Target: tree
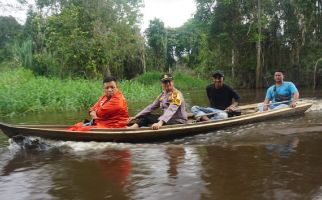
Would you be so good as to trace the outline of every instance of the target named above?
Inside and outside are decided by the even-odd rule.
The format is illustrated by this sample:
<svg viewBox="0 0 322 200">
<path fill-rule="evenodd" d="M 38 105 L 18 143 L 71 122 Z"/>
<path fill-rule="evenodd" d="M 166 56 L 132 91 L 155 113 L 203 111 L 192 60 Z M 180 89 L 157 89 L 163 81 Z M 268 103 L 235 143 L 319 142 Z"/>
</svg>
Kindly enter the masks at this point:
<svg viewBox="0 0 322 200">
<path fill-rule="evenodd" d="M 147 43 L 151 50 L 152 61 L 153 67 L 154 68 L 158 70 L 164 70 L 166 66 L 167 52 L 167 31 L 164 26 L 164 24 L 161 20 L 157 19 L 155 19 L 150 21 L 149 26 L 146 30 L 145 32 L 147 39 Z"/>
<path fill-rule="evenodd" d="M 10 16 L 0 16 L 0 62 L 11 57 L 12 57 L 12 55 L 10 49 L 13 44 L 15 40 L 18 40 L 20 35 L 22 31 L 22 26 L 16 21 L 14 17 Z"/>
<path fill-rule="evenodd" d="M 36 47 L 34 56 L 35 62 L 35 70 L 44 75 L 55 74 L 63 77 L 67 75 L 91 77 L 103 76 L 111 74 L 120 78 L 127 77 L 125 73 L 134 75 L 143 70 L 141 56 L 142 52 L 141 48 L 144 41 L 140 34 L 138 23 L 140 16 L 139 9 L 141 5 L 141 0 L 126 0 L 122 1 L 102 0 L 96 0 L 92 1 L 86 0 L 56 1 L 52 0 L 37 0 L 38 12 L 33 18 L 33 39 Z M 53 13 L 51 15 L 43 14 L 49 10 Z"/>
</svg>

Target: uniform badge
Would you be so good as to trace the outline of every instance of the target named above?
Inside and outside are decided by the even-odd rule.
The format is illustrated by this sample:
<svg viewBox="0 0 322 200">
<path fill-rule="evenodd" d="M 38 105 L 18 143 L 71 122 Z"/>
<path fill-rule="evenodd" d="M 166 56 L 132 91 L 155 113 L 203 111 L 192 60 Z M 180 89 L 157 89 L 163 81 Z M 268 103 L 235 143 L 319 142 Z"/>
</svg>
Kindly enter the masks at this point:
<svg viewBox="0 0 322 200">
<path fill-rule="evenodd" d="M 180 106 L 182 101 L 181 100 L 179 92 L 176 91 L 172 93 L 171 98 L 171 104 L 177 105 Z"/>
</svg>

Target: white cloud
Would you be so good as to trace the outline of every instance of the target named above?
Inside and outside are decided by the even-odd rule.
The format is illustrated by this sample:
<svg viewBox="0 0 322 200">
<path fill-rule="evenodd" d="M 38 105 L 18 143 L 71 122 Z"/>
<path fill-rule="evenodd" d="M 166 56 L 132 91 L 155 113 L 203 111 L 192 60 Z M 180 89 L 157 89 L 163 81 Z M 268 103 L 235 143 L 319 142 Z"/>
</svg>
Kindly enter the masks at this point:
<svg viewBox="0 0 322 200">
<path fill-rule="evenodd" d="M 27 4 L 22 5 L 15 0 L 0 0 L 0 15 L 5 16 L 11 16 L 15 17 L 18 22 L 22 24 L 25 22 L 28 8 L 29 5 L 35 5 L 35 1 L 33 0 L 27 0 Z"/>
<path fill-rule="evenodd" d="M 190 18 L 191 18 L 195 11 L 196 7 L 194 0 L 144 0 L 145 6 L 142 10 L 143 16 L 144 14 L 142 28 L 143 30 L 147 28 L 149 24 L 149 21 L 155 19 L 153 18 L 158 18 L 164 22 L 166 27 L 178 27 L 182 25 Z"/>
<path fill-rule="evenodd" d="M 144 0 L 145 7 L 141 10 L 143 15 L 142 30 L 143 31 L 148 27 L 149 21 L 155 19 L 153 18 L 158 18 L 164 22 L 166 27 L 178 27 L 182 25 L 190 18 L 191 18 L 195 11 L 196 7 L 194 0 Z M 19 4 L 16 0 L 0 0 L 0 15 L 10 16 L 8 15 L 15 17 L 22 25 L 26 19 L 26 14 L 28 9 L 28 5 L 23 5 Z M 35 5 L 35 0 L 27 0 L 29 5 Z"/>
</svg>

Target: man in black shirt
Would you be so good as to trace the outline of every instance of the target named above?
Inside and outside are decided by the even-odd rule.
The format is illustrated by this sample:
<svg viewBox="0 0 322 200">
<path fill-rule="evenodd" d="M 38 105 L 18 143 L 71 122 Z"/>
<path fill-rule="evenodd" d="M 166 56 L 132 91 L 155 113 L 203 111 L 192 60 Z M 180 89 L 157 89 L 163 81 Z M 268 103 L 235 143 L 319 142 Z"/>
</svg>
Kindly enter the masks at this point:
<svg viewBox="0 0 322 200">
<path fill-rule="evenodd" d="M 207 95 L 209 101 L 210 107 L 192 106 L 191 110 L 195 117 L 201 121 L 208 121 L 210 116 L 213 116 L 209 119 L 216 120 L 228 118 L 228 113 L 236 111 L 240 98 L 240 96 L 229 86 L 224 83 L 224 75 L 222 71 L 215 71 L 212 76 L 213 78 L 213 84 L 208 85 L 206 89 Z M 210 113 L 214 113 L 213 115 L 209 115 L 209 118 L 206 114 Z"/>
</svg>

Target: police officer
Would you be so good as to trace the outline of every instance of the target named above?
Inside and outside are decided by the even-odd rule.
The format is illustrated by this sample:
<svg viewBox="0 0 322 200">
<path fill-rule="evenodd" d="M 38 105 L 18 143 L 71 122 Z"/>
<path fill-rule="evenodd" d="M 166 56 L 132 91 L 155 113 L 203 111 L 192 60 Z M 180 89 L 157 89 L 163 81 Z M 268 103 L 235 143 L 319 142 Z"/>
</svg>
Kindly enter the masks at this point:
<svg viewBox="0 0 322 200">
<path fill-rule="evenodd" d="M 163 90 L 153 103 L 149 105 L 135 116 L 129 118 L 129 123 L 135 120 L 137 122 L 128 128 L 138 128 L 142 126 L 147 126 L 152 123 L 152 129 L 156 130 L 165 124 L 169 125 L 178 124 L 183 124 L 187 123 L 187 118 L 186 105 L 182 93 L 174 87 L 174 83 L 172 74 L 167 73 L 162 75 L 160 79 Z M 150 114 L 151 112 L 159 108 L 162 108 L 163 114 L 161 115 Z"/>
</svg>

